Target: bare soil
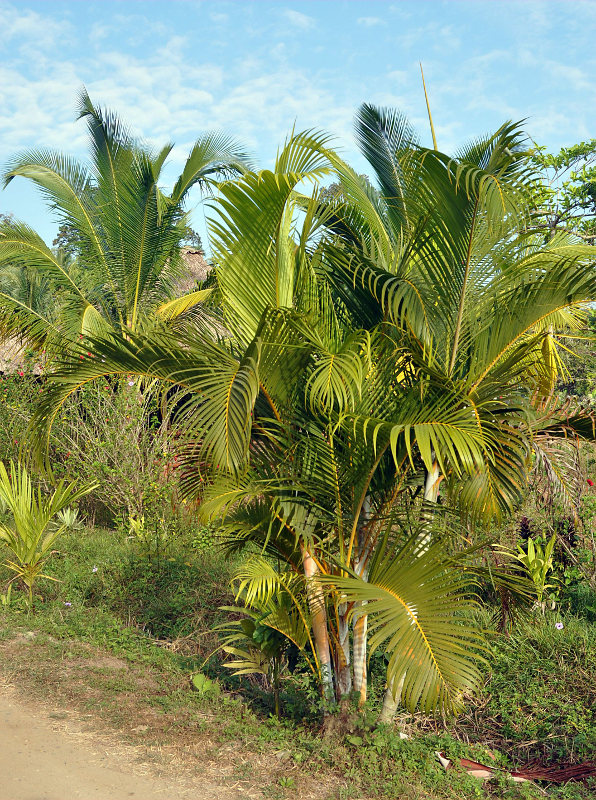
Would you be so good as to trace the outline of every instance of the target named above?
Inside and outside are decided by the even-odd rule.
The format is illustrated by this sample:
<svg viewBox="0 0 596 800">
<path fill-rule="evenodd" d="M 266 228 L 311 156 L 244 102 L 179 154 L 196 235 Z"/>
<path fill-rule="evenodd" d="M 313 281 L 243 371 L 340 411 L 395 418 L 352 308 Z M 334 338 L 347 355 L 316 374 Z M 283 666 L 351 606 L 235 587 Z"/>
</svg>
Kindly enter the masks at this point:
<svg viewBox="0 0 596 800">
<path fill-rule="evenodd" d="M 153 800 L 187 799 L 204 800 L 244 800 L 263 797 L 261 789 L 269 777 L 240 747 L 210 739 L 211 731 L 202 732 L 178 715 L 163 713 L 146 703 L 160 693 L 160 676 L 84 644 L 50 641 L 31 632 L 0 642 L 0 800 Z M 244 780 L 242 766 L 249 766 L 251 774 L 256 766 L 258 779 Z"/>
<path fill-rule="evenodd" d="M 175 777 L 160 777 L 150 774 L 136 759 L 134 753 L 112 746 L 97 736 L 83 734 L 78 726 L 62 720 L 65 714 L 33 711 L 22 703 L 13 689 L 0 687 L 0 797 L 4 800 L 110 800 L 164 800 L 173 796 L 184 798 L 192 796 L 196 798 L 212 798 L 220 796 L 219 787 L 207 785 L 203 782 L 192 790 L 179 784 Z"/>
</svg>

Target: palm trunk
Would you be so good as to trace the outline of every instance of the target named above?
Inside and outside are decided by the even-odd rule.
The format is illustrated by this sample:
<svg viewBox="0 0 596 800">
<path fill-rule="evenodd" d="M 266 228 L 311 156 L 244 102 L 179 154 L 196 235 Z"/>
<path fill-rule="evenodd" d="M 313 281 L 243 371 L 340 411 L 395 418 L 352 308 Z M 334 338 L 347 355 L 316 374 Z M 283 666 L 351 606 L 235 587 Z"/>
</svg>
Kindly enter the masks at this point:
<svg viewBox="0 0 596 800">
<path fill-rule="evenodd" d="M 353 630 L 354 674 L 354 690 L 360 693 L 359 706 L 363 706 L 367 698 L 367 665 L 366 661 L 367 651 L 367 638 L 368 618 L 366 613 L 356 617 Z M 363 580 L 367 581 L 369 568 L 370 544 L 367 539 L 366 524 L 368 520 L 370 509 L 370 499 L 366 498 L 363 504 L 359 523 L 358 538 L 358 558 L 355 565 L 355 570 Z M 356 604 L 355 610 L 366 605 L 366 601 L 362 601 Z"/>
<path fill-rule="evenodd" d="M 438 498 L 440 479 L 440 474 L 438 460 L 433 460 L 432 468 L 427 473 L 425 484 L 424 499 L 427 502 L 437 502 Z"/>
<path fill-rule="evenodd" d="M 438 461 L 434 458 L 431 469 L 427 471 L 425 483 L 423 500 L 425 504 L 432 503 L 436 503 L 438 499 L 439 489 L 441 478 Z M 429 548 L 431 540 L 431 533 L 429 529 L 432 516 L 427 509 L 423 509 L 422 519 L 426 523 L 421 538 L 421 544 L 423 551 Z"/>
<path fill-rule="evenodd" d="M 337 680 L 338 694 L 340 698 L 349 694 L 352 690 L 352 682 L 350 656 L 350 646 L 349 625 L 347 615 L 347 603 L 341 603 L 338 608 L 338 653 Z"/>
<path fill-rule="evenodd" d="M 405 673 L 397 683 L 393 680 L 389 681 L 385 694 L 382 709 L 379 716 L 379 722 L 385 724 L 390 724 L 393 720 L 400 702 L 405 678 Z"/>
<path fill-rule="evenodd" d="M 367 694 L 367 666 L 366 661 L 367 639 L 367 615 L 363 615 L 354 622 L 353 636 L 354 664 L 354 690 L 360 693 L 359 704 L 361 706 L 366 702 Z M 364 605 L 365 601 L 361 604 Z"/>
<path fill-rule="evenodd" d="M 309 607 L 312 619 L 313 635 L 320 674 L 323 696 L 331 702 L 334 698 L 333 676 L 327 623 L 327 618 L 324 594 L 321 586 L 313 579 L 318 572 L 318 566 L 307 548 L 302 546 L 302 554 L 304 574 L 307 579 L 307 591 Z"/>
</svg>

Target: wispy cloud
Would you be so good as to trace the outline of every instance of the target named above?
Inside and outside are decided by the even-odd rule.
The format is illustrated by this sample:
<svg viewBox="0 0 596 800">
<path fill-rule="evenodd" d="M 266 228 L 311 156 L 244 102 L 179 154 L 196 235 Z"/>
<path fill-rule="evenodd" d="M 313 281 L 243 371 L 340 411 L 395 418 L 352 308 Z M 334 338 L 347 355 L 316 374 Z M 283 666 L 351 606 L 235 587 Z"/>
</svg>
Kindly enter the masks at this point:
<svg viewBox="0 0 596 800">
<path fill-rule="evenodd" d="M 301 12 L 290 9 L 285 9 L 283 13 L 284 18 L 294 27 L 304 30 L 308 30 L 315 27 L 315 19 Z"/>
<path fill-rule="evenodd" d="M 5 3 L 0 3 L 0 49 L 12 55 L 29 55 L 33 46 L 37 53 L 49 51 L 59 43 L 69 40 L 73 32 L 73 26 L 67 19 L 58 20 L 52 16 L 40 14 L 30 9 L 24 9 Z"/>
<path fill-rule="evenodd" d="M 357 20 L 357 24 L 366 27 L 372 27 L 384 24 L 382 19 L 376 17 L 372 17 L 369 16 L 365 17 L 359 17 Z"/>
</svg>

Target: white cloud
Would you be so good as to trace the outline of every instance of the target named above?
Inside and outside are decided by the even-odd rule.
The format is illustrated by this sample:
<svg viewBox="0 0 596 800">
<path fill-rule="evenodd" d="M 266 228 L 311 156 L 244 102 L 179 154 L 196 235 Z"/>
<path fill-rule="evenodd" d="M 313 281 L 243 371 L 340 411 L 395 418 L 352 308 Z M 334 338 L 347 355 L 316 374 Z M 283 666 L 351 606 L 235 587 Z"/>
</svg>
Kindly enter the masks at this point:
<svg viewBox="0 0 596 800">
<path fill-rule="evenodd" d="M 402 84 L 407 84 L 411 77 L 409 72 L 406 70 L 394 70 L 388 73 L 387 72 L 387 77 L 390 81 Z"/>
<path fill-rule="evenodd" d="M 366 27 L 372 27 L 383 24 L 383 20 L 377 17 L 361 17 L 357 19 L 357 24 Z"/>
<path fill-rule="evenodd" d="M 284 9 L 283 15 L 288 22 L 295 27 L 305 30 L 312 29 L 315 25 L 315 19 L 301 12 L 289 9 Z"/>
<path fill-rule="evenodd" d="M 98 43 L 107 38 L 110 34 L 112 30 L 108 25 L 101 23 L 94 23 L 91 27 L 89 34 L 89 40 L 94 44 Z"/>
<path fill-rule="evenodd" d="M 57 20 L 52 16 L 44 16 L 30 9 L 24 9 L 5 3 L 0 3 L 0 53 L 2 49 L 10 59 L 21 58 L 25 60 L 41 58 L 46 53 L 54 56 L 57 48 L 69 42 L 74 29 L 68 20 Z"/>
</svg>

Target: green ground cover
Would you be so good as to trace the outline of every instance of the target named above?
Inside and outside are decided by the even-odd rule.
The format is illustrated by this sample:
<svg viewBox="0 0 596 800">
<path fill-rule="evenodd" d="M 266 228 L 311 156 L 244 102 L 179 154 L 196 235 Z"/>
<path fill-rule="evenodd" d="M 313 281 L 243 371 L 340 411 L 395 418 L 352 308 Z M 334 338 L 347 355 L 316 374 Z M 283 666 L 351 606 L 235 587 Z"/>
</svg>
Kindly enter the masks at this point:
<svg viewBox="0 0 596 800">
<path fill-rule="evenodd" d="M 494 635 L 489 640 L 489 666 L 481 696 L 467 700 L 465 713 L 456 721 L 402 713 L 393 727 L 375 725 L 373 709 L 382 693 L 383 665 L 372 661 L 373 681 L 369 714 L 342 709 L 335 712 L 337 723 L 324 735 L 320 725 L 321 705 L 316 687 L 300 669 L 282 681 L 282 719 L 274 718 L 269 688 L 256 678 L 240 679 L 229 674 L 218 655 L 203 663 L 218 641 L 212 629 L 225 619 L 219 607 L 232 601 L 228 582 L 236 564 L 213 547 L 193 548 L 191 539 L 178 538 L 163 555 L 151 557 L 121 532 L 90 528 L 65 535 L 47 569 L 59 581 L 39 583 L 35 614 L 29 615 L 18 594 L 0 616 L 0 667 L 23 690 L 70 701 L 94 712 L 128 736 L 129 718 L 150 714 L 156 742 L 209 742 L 213 751 L 226 758 L 231 741 L 237 749 L 234 771 L 269 797 L 308 797 L 312 781 L 323 787 L 327 798 L 391 797 L 420 798 L 530 797 L 589 798 L 595 789 L 584 784 L 550 785 L 514 785 L 505 778 L 486 784 L 458 770 L 445 771 L 434 754 L 439 750 L 451 759 L 463 757 L 504 767 L 518 766 L 532 760 L 575 762 L 591 758 L 596 749 L 596 627 L 586 618 L 554 613 L 520 622 L 509 636 Z M 204 694 L 191 689 L 190 674 L 202 670 L 214 683 Z M 116 672 L 101 665 L 108 652 L 127 666 Z M 411 738 L 402 741 L 398 731 L 406 731 Z M 28 631 L 36 634 L 32 640 L 22 638 Z"/>
</svg>

